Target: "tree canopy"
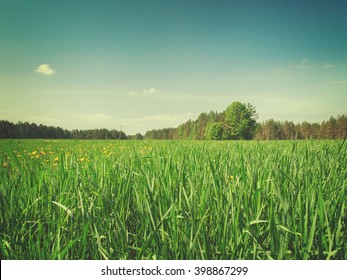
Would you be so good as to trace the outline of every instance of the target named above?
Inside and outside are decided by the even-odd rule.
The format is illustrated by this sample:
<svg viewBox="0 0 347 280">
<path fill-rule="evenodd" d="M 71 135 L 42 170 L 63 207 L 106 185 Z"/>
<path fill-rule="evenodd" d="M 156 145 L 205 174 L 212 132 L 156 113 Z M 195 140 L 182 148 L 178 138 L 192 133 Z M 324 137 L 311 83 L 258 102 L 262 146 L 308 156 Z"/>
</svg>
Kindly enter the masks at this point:
<svg viewBox="0 0 347 280">
<path fill-rule="evenodd" d="M 211 140 L 236 140 L 241 139 L 246 140 L 255 139 L 259 140 L 312 139 L 343 139 L 347 137 L 347 116 L 344 114 L 337 117 L 332 117 L 328 120 L 320 123 L 310 123 L 306 121 L 295 124 L 291 121 L 278 121 L 270 119 L 260 123 L 256 121 L 258 117 L 255 107 L 250 104 L 246 104 L 239 102 L 232 102 L 222 113 L 211 111 L 208 113 L 201 113 L 196 120 L 189 120 L 175 128 L 169 128 L 152 130 L 147 132 L 144 137 L 146 139 L 189 139 L 198 140 L 202 139 Z"/>
<path fill-rule="evenodd" d="M 41 125 L 43 124 L 38 125 L 34 123 L 22 122 L 15 124 L 11 122 L 3 120 L 0 120 L 0 138 L 25 138 L 32 139 L 30 138 L 53 139 L 127 139 L 127 135 L 122 131 L 102 129 L 96 129 L 80 130 L 76 129 L 71 131 L 57 127 L 49 126 Z"/>
<path fill-rule="evenodd" d="M 257 116 L 255 108 L 250 104 L 245 104 L 238 102 L 233 102 L 226 108 L 225 113 L 225 126 L 226 126 L 223 138 L 225 140 L 233 139 L 237 140 L 238 139 L 243 139 L 248 140 L 252 139 L 256 131 L 256 120 Z"/>
<path fill-rule="evenodd" d="M 0 138 L 44 138 L 67 139 L 159 139 L 224 140 L 248 140 L 255 139 L 259 140 L 310 139 L 345 139 L 347 136 L 347 115 L 343 114 L 336 117 L 331 116 L 328 120 L 318 123 L 310 123 L 306 121 L 295 124 L 291 121 L 278 121 L 271 119 L 265 121 L 261 123 L 257 123 L 257 114 L 254 106 L 235 101 L 231 103 L 223 112 L 210 111 L 209 113 L 201 113 L 196 120 L 189 120 L 175 128 L 171 128 L 155 129 L 147 131 L 144 136 L 139 133 L 135 135 L 129 136 L 123 132 L 114 129 L 110 130 L 106 129 L 68 130 L 58 127 L 48 126 L 25 122 L 18 122 L 17 124 L 4 120 L 0 120 Z"/>
</svg>

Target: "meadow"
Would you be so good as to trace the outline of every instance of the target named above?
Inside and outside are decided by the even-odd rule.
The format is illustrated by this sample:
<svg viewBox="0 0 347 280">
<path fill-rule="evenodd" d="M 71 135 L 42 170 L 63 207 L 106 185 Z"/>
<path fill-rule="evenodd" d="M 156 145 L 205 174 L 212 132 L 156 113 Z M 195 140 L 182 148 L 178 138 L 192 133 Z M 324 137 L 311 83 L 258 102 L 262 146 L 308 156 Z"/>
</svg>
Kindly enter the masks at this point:
<svg viewBox="0 0 347 280">
<path fill-rule="evenodd" d="M 126 141 L 48 140 L 0 140 L 0 219 L 1 259 L 69 259 L 167 259 L 171 260 L 192 259 L 241 259 L 347 259 L 347 219 L 346 206 L 347 184 L 347 141 L 225 141 Z"/>
</svg>

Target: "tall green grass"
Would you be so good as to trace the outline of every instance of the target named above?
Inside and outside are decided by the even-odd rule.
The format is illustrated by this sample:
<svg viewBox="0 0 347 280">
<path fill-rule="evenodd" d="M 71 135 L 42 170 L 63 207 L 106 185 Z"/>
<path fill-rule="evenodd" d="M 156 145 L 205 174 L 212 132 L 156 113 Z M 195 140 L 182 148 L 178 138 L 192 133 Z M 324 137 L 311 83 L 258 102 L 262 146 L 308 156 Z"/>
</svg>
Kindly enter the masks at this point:
<svg viewBox="0 0 347 280">
<path fill-rule="evenodd" d="M 252 142 L 174 141 L 86 141 L 0 140 L 0 219 L 1 259 L 347 259 L 346 208 L 347 182 L 347 141 L 284 141 Z"/>
</svg>

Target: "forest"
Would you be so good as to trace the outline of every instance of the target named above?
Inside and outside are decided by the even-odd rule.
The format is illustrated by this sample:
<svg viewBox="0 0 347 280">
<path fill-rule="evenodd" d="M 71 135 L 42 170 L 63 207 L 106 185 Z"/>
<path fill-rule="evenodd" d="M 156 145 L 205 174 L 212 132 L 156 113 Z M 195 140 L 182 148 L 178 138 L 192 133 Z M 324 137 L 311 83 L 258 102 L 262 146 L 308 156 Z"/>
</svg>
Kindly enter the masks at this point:
<svg viewBox="0 0 347 280">
<path fill-rule="evenodd" d="M 42 125 L 43 124 L 38 125 L 34 123 L 24 122 L 19 122 L 15 124 L 11 122 L 4 120 L 0 120 L 0 139 L 23 139 L 21 138 L 30 139 L 127 139 L 127 136 L 124 132 L 116 130 L 100 129 L 93 129 L 81 130 L 75 129 L 70 131 L 59 127 L 50 126 Z"/>
<path fill-rule="evenodd" d="M 347 115 L 343 114 L 336 117 L 332 116 L 327 120 L 320 122 L 310 123 L 306 121 L 296 124 L 292 121 L 279 121 L 272 119 L 267 120 L 261 123 L 256 122 L 258 116 L 254 107 L 249 104 L 243 104 L 239 102 L 233 102 L 221 113 L 213 111 L 206 113 L 201 113 L 196 120 L 189 120 L 175 128 L 167 128 L 147 131 L 143 138 L 148 139 L 169 139 L 216 140 L 279 140 L 302 139 L 343 139 L 347 137 Z"/>
<path fill-rule="evenodd" d="M 145 139 L 165 139 L 198 140 L 280 140 L 303 139 L 345 139 L 347 136 L 347 115 L 343 114 L 336 117 L 332 116 L 326 121 L 312 123 L 305 121 L 298 123 L 291 121 L 280 121 L 272 119 L 267 120 L 261 123 L 257 122 L 258 116 L 254 106 L 236 101 L 230 104 L 224 111 L 220 112 L 211 111 L 208 113 L 201 113 L 196 120 L 189 120 L 175 128 L 166 128 L 149 130 L 142 136 L 139 132 L 135 135 L 126 135 L 123 131 L 119 131 L 114 129 L 103 129 L 69 130 L 58 127 L 44 125 L 26 122 L 13 123 L 6 120 L 0 120 L 0 138 L 4 139 L 8 138 L 21 139 L 19 138 L 38 139 L 134 139 L 138 140 Z"/>
</svg>

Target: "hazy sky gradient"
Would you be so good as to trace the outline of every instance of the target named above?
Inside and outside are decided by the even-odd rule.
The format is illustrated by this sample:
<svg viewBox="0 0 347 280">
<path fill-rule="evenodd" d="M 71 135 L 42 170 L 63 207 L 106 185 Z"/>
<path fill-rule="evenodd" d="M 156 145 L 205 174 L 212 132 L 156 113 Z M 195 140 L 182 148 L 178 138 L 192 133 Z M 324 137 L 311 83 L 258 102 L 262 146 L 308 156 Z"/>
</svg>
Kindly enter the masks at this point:
<svg viewBox="0 0 347 280">
<path fill-rule="evenodd" d="M 308 121 L 321 121 L 347 112 L 347 1 L 341 0 L 308 1 L 242 0 L 195 1 L 183 0 L 152 0 L 96 1 L 0 0 L 0 118 L 15 122 L 26 121 L 58 126 L 69 129 L 78 128 L 122 128 L 127 134 L 142 133 L 153 128 L 174 127 L 189 119 L 194 119 L 202 112 L 213 110 L 222 111 L 233 101 L 249 102 L 256 107 L 261 121 L 270 118 L 279 120 Z"/>
</svg>

